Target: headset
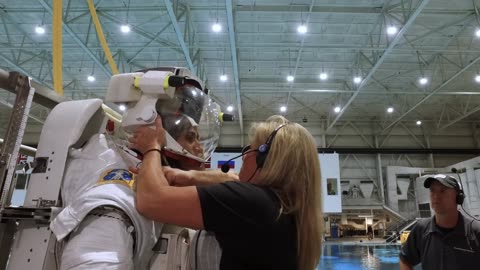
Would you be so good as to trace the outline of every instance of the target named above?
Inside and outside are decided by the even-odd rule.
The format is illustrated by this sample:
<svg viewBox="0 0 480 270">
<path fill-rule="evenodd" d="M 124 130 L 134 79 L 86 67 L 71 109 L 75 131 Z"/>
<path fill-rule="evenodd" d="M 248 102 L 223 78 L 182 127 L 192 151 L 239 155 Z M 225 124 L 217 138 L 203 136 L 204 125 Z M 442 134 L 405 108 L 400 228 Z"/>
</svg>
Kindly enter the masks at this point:
<svg viewBox="0 0 480 270">
<path fill-rule="evenodd" d="M 451 168 L 451 171 L 456 174 L 457 174 L 458 177 L 460 182 L 460 186 L 458 180 L 457 182 L 457 186 L 456 191 L 457 189 L 456 203 L 460 205 L 463 211 L 464 212 L 473 219 L 472 221 L 473 223 L 473 220 L 479 221 L 479 220 L 471 215 L 464 209 L 463 204 L 465 198 L 465 194 L 463 188 L 463 184 L 461 181 L 461 179 L 460 174 L 459 174 L 457 169 L 455 168 Z"/>
<path fill-rule="evenodd" d="M 279 126 L 278 126 L 269 136 L 264 144 L 260 145 L 258 149 L 258 153 L 256 157 L 256 162 L 257 168 L 263 168 L 266 159 L 274 138 L 280 129 L 287 125 L 288 124 L 283 124 Z"/>
<path fill-rule="evenodd" d="M 263 168 L 265 162 L 269 151 L 272 145 L 273 140 L 280 129 L 287 125 L 288 124 L 281 124 L 269 135 L 265 143 L 260 145 L 257 149 L 249 149 L 249 146 L 243 149 L 241 154 L 230 159 L 222 165 L 221 170 L 222 172 L 227 173 L 229 170 L 229 162 L 242 156 L 246 155 L 247 153 L 254 152 L 258 152 L 256 157 L 256 161 L 257 169 Z"/>
<path fill-rule="evenodd" d="M 455 188 L 457 192 L 456 201 L 456 203 L 463 206 L 463 203 L 465 198 L 465 194 L 463 190 L 463 184 L 458 182 L 461 181 L 461 178 L 459 174 L 458 173 L 456 168 L 452 168 L 451 171 L 454 173 L 456 173 L 459 179 L 459 180 L 454 179 L 456 180 L 456 186 Z"/>
</svg>

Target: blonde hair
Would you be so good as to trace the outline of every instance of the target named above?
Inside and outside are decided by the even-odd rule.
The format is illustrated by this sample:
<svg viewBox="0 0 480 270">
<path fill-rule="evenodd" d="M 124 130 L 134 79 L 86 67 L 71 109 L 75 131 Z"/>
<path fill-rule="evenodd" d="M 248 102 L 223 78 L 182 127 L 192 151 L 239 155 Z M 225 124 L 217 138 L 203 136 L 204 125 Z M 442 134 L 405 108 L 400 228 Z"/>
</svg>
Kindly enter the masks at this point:
<svg viewBox="0 0 480 270">
<path fill-rule="evenodd" d="M 269 136 L 280 124 L 288 124 L 279 129 L 272 142 L 263 167 L 255 179 L 256 184 L 272 188 L 280 198 L 284 214 L 291 214 L 295 216 L 297 232 L 297 247 L 298 269 L 307 270 L 312 270 L 318 265 L 321 253 L 322 227 L 321 198 L 321 178 L 320 165 L 315 141 L 311 134 L 301 125 L 294 123 L 289 123 L 287 119 L 281 116 L 272 116 L 265 122 L 253 124 L 250 135 L 252 144 L 258 147 L 265 142 Z"/>
</svg>

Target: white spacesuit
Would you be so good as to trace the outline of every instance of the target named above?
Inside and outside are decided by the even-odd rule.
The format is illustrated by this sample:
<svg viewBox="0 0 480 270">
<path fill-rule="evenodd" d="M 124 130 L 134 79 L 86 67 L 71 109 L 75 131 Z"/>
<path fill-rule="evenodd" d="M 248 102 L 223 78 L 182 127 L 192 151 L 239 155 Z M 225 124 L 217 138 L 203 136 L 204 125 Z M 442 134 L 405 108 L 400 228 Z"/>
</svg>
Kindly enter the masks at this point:
<svg viewBox="0 0 480 270">
<path fill-rule="evenodd" d="M 152 263 L 152 249 L 158 238 L 163 224 L 156 223 L 141 216 L 135 209 L 135 175 L 127 169 L 137 166 L 140 160 L 124 147 L 126 142 L 106 134 L 95 134 L 81 149 L 71 149 L 69 152 L 61 191 L 64 208 L 51 223 L 50 227 L 60 244 L 58 255 L 61 269 L 149 269 Z M 213 103 L 205 92 L 199 80 L 175 75 L 187 71 L 171 68 L 160 68 L 153 72 L 146 71 L 128 74 L 121 74 L 112 78 L 107 95 L 107 101 L 122 103 L 127 101 L 129 109 L 122 119 L 122 127 L 127 131 L 137 126 L 151 124 L 160 114 L 167 137 L 167 143 L 163 151 L 171 166 L 180 167 L 180 164 L 191 164 L 183 169 L 191 169 L 202 165 L 215 148 L 218 141 L 220 124 L 218 107 Z M 185 129 L 199 133 L 194 139 L 188 139 Z M 195 146 L 194 140 L 200 140 L 201 147 Z M 131 81 L 131 85 L 124 84 Z"/>
</svg>

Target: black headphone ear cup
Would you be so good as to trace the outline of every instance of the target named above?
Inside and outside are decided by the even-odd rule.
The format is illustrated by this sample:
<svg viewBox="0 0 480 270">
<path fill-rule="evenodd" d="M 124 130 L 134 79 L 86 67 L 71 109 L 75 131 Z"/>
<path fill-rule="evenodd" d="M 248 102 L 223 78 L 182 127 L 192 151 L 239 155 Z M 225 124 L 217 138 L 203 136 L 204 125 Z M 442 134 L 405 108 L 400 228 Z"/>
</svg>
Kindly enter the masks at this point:
<svg viewBox="0 0 480 270">
<path fill-rule="evenodd" d="M 464 191 L 460 191 L 457 195 L 456 199 L 456 203 L 460 205 L 462 205 L 464 200 L 465 196 L 463 192 Z"/>
<path fill-rule="evenodd" d="M 266 158 L 269 150 L 269 145 L 267 144 L 263 144 L 259 146 L 258 151 L 256 158 L 256 162 L 257 168 L 262 168 L 264 164 Z"/>
<path fill-rule="evenodd" d="M 263 166 L 267 155 L 266 152 L 262 153 L 263 152 L 258 152 L 256 158 L 256 162 L 257 168 L 262 168 Z"/>
</svg>

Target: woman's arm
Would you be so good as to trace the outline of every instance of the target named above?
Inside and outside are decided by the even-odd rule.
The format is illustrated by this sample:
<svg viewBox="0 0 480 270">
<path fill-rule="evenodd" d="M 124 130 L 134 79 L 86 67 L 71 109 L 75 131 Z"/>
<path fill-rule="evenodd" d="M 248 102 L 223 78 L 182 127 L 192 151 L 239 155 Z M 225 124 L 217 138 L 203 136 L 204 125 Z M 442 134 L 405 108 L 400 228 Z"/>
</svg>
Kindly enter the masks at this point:
<svg viewBox="0 0 480 270">
<path fill-rule="evenodd" d="M 400 257 L 399 266 L 400 264 L 400 270 L 411 270 L 413 269 L 411 265 L 405 261 Z"/>
<path fill-rule="evenodd" d="M 160 151 L 149 151 L 145 155 L 137 177 L 136 207 L 139 212 L 146 217 L 159 222 L 168 223 L 195 229 L 204 229 L 201 207 L 197 191 L 195 187 L 170 187 L 165 177 L 161 163 L 161 156 Z M 161 148 L 160 142 L 164 131 L 161 124 L 161 120 L 157 118 L 155 130 L 148 127 L 140 127 L 135 132 L 133 138 L 129 139 L 133 148 L 137 149 L 144 153 L 148 150 Z"/>
<path fill-rule="evenodd" d="M 220 183 L 230 181 L 239 181 L 238 175 L 232 171 L 225 173 L 219 170 L 197 171 L 196 170 L 186 171 L 169 167 L 165 167 L 163 168 L 166 178 L 170 185 L 175 186 L 193 186 L 208 185 Z"/>
</svg>

